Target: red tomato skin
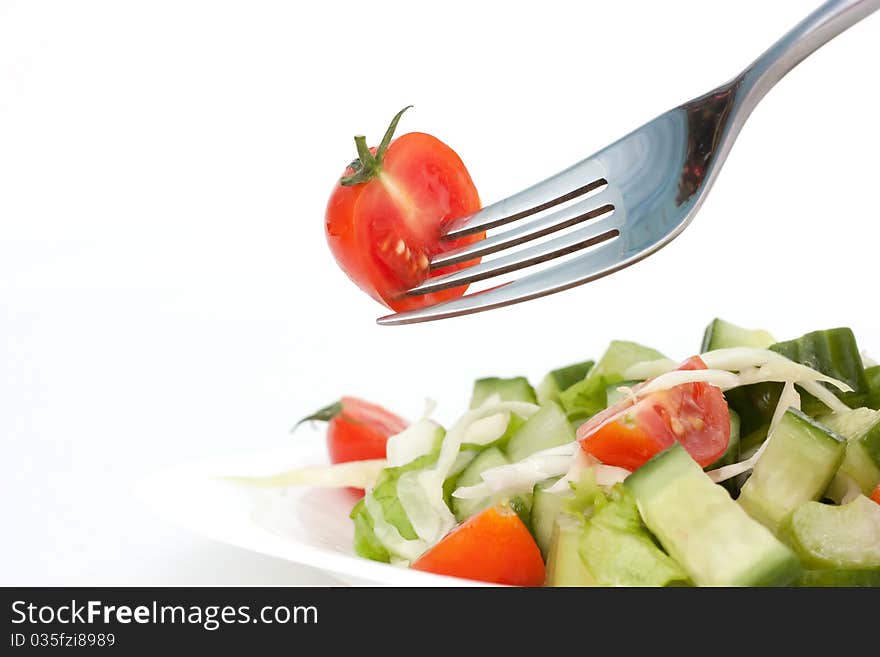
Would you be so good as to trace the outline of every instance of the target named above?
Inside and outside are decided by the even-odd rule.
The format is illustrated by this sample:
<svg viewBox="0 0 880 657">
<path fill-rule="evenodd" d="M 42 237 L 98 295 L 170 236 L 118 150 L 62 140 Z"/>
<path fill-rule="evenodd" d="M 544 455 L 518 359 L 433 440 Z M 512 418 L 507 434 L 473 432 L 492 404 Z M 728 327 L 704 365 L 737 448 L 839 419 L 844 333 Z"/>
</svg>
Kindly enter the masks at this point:
<svg viewBox="0 0 880 657">
<path fill-rule="evenodd" d="M 407 424 L 403 419 L 379 406 L 354 397 L 343 397 L 341 400 L 342 410 L 329 421 L 326 436 L 328 452 L 332 464 L 362 460 L 382 459 L 386 458 L 386 446 L 388 438 L 404 430 Z M 348 489 L 358 495 L 363 497 L 365 490 L 351 487 Z"/>
<path fill-rule="evenodd" d="M 719 458 L 727 448 L 730 438 L 729 409 L 721 391 L 707 383 L 697 381 L 647 395 L 635 403 L 629 397 L 596 415 L 579 428 L 577 433 L 582 449 L 604 463 L 632 470 L 637 469 L 653 456 L 676 442 L 681 442 L 695 460 L 705 467 Z M 686 360 L 678 370 L 706 369 L 704 362 L 697 356 Z"/>
<path fill-rule="evenodd" d="M 437 574 L 507 585 L 533 587 L 542 586 L 545 580 L 545 567 L 538 547 L 529 531 L 516 514 L 506 506 L 491 507 L 467 520 L 449 533 L 438 543 L 412 564 L 411 568 Z"/>
<path fill-rule="evenodd" d="M 443 142 L 426 133 L 408 133 L 392 141 L 385 155 L 380 174 L 369 182 L 348 186 L 337 183 L 328 202 L 325 217 L 325 230 L 329 247 L 337 262 L 350 279 L 376 300 L 398 311 L 429 305 L 461 296 L 466 286 L 415 297 L 403 295 L 404 291 L 424 281 L 429 272 L 427 265 L 432 256 L 483 238 L 486 233 L 479 233 L 452 241 L 441 240 L 442 235 L 453 220 L 480 210 L 480 201 L 476 188 L 459 156 Z M 457 270 L 477 261 L 468 261 L 430 273 L 441 274 Z M 343 176 L 354 173 L 349 167 Z M 397 247 L 401 238 L 403 247 Z"/>
<path fill-rule="evenodd" d="M 880 504 L 880 484 L 878 484 L 872 492 L 870 496 L 870 500 L 871 499 L 878 504 Z"/>
</svg>

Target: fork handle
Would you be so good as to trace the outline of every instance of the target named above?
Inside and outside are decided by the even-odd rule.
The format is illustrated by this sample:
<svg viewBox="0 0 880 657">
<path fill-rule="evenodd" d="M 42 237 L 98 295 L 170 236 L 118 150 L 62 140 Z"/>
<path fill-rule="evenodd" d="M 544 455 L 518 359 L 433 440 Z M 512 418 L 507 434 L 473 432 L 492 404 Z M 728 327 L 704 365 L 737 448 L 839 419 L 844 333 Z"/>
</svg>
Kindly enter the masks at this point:
<svg viewBox="0 0 880 657">
<path fill-rule="evenodd" d="M 819 7 L 780 39 L 748 67 L 741 76 L 744 94 L 742 100 L 745 118 L 770 89 L 790 71 L 808 56 L 832 39 L 880 8 L 880 0 L 829 0 Z"/>
</svg>

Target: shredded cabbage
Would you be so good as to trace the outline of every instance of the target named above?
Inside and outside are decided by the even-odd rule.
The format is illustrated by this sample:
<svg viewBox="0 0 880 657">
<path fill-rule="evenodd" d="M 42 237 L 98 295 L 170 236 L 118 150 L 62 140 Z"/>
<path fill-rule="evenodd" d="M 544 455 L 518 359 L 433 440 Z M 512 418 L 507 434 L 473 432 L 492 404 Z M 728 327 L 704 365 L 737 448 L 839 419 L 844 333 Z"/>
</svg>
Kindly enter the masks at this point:
<svg viewBox="0 0 880 657">
<path fill-rule="evenodd" d="M 373 524 L 373 530 L 376 537 L 395 558 L 395 562 L 401 565 L 406 565 L 420 556 L 431 545 L 422 540 L 412 540 L 403 538 L 397 528 L 385 520 L 382 506 L 371 494 L 367 494 L 364 499 L 365 505 L 371 517 Z"/>
<path fill-rule="evenodd" d="M 341 463 L 329 466 L 314 466 L 295 469 L 267 476 L 230 476 L 222 478 L 228 481 L 262 487 L 279 487 L 299 485 L 304 485 L 322 487 L 343 487 L 372 488 L 380 473 L 389 464 L 383 459 L 374 459 Z"/>
<path fill-rule="evenodd" d="M 486 445 L 495 441 L 502 437 L 507 429 L 510 419 L 510 413 L 504 412 L 500 412 L 474 421 L 465 431 L 462 441 L 463 444 L 476 445 Z"/>
<path fill-rule="evenodd" d="M 500 401 L 500 397 L 494 396 L 478 408 L 467 412 L 453 424 L 443 439 L 437 461 L 431 467 L 403 474 L 398 482 L 398 497 L 416 533 L 423 542 L 432 545 L 438 541 L 457 524 L 454 516 L 446 504 L 443 493 L 443 483 L 457 467 L 461 467 L 461 447 L 469 436 L 476 435 L 477 430 L 469 434 L 470 428 L 477 422 L 485 418 L 512 413 L 527 418 L 539 410 L 539 406 L 524 402 Z M 500 424 L 499 420 L 494 420 L 496 429 Z M 487 431 L 488 423 L 479 431 Z M 386 545 L 391 550 L 395 549 Z"/>
<path fill-rule="evenodd" d="M 389 467 L 395 467 L 402 466 L 424 455 L 431 453 L 435 447 L 438 434 L 443 428 L 431 419 L 423 418 L 411 424 L 401 432 L 389 438 L 386 444 L 386 455 Z"/>
</svg>

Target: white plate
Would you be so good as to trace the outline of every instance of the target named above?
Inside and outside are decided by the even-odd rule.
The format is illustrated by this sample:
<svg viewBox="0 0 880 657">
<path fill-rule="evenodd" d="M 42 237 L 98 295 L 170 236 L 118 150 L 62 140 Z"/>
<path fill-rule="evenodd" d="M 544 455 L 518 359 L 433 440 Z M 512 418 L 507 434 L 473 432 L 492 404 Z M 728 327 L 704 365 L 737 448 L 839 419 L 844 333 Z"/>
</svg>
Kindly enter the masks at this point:
<svg viewBox="0 0 880 657">
<path fill-rule="evenodd" d="M 259 489 L 225 481 L 221 477 L 232 475 L 257 476 L 270 474 L 297 467 L 328 463 L 323 437 L 299 436 L 296 445 L 279 449 L 210 458 L 201 461 L 176 465 L 149 475 L 135 486 L 135 495 L 154 515 L 194 533 L 241 548 L 321 569 L 348 583 L 358 585 L 423 586 L 480 586 L 479 582 L 430 574 L 366 560 L 355 555 L 352 548 L 353 524 L 347 515 L 357 498 L 348 490 L 293 487 L 278 489 Z"/>
</svg>

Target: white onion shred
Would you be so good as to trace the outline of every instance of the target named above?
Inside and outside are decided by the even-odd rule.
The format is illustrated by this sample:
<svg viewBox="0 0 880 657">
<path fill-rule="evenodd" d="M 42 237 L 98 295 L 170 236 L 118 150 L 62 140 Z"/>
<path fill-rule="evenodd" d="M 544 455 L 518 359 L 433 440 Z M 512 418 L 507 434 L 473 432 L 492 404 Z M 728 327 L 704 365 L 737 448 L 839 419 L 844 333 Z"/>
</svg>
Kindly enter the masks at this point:
<svg viewBox="0 0 880 657">
<path fill-rule="evenodd" d="M 866 351 L 862 351 L 861 354 L 862 363 L 864 368 L 874 367 L 878 365 L 877 361 L 876 361 L 869 356 Z"/>
<path fill-rule="evenodd" d="M 649 381 L 643 386 L 634 391 L 637 397 L 642 397 L 651 393 L 664 390 L 688 383 L 705 382 L 723 389 L 729 389 L 741 385 L 739 376 L 727 371 L 715 369 L 699 369 L 695 370 L 674 370 L 660 375 Z"/>
<path fill-rule="evenodd" d="M 579 480 L 584 470 L 591 469 L 595 477 L 596 483 L 601 486 L 611 486 L 624 481 L 631 472 L 623 468 L 604 464 L 594 457 L 579 449 L 575 454 L 571 465 L 567 473 L 549 488 L 548 492 L 554 493 L 567 491 L 572 483 Z"/>
<path fill-rule="evenodd" d="M 341 463 L 329 466 L 313 466 L 300 468 L 266 476 L 235 476 L 223 477 L 228 481 L 262 487 L 279 487 L 304 485 L 329 488 L 344 487 L 369 488 L 373 486 L 380 473 L 387 465 L 387 461 L 383 459 L 374 459 Z"/>
<path fill-rule="evenodd" d="M 458 488 L 453 493 L 453 497 L 464 499 L 478 499 L 491 496 L 502 497 L 531 491 L 536 483 L 566 473 L 572 465 L 572 456 L 581 451 L 577 442 L 573 442 L 534 453 L 520 461 L 487 469 L 481 473 L 482 483 L 471 486 Z"/>
</svg>

